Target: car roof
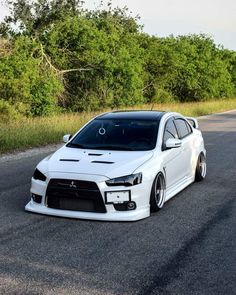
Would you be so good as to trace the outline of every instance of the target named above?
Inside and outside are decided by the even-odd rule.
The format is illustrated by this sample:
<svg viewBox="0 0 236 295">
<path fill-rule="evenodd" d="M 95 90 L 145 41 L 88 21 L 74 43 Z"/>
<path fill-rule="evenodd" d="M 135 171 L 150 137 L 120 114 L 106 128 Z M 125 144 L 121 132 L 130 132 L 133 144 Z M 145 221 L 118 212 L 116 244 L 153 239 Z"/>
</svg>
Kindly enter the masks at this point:
<svg viewBox="0 0 236 295">
<path fill-rule="evenodd" d="M 145 111 L 142 110 L 138 111 L 116 111 L 103 114 L 95 118 L 98 119 L 116 119 L 123 120 L 127 119 L 138 120 L 147 120 L 154 121 L 162 119 L 160 118 L 167 112 L 159 111 Z"/>
</svg>

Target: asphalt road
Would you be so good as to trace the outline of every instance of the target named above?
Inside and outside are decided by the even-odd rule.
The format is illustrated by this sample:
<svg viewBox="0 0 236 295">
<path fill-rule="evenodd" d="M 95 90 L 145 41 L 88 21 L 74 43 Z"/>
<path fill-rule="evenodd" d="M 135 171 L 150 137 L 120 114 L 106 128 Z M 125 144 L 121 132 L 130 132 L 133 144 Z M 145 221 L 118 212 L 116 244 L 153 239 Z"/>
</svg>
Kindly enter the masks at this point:
<svg viewBox="0 0 236 295">
<path fill-rule="evenodd" d="M 90 294 L 176 294 L 187 295 L 236 294 L 236 111 L 229 113 L 213 116 L 200 121 L 207 149 L 208 173 L 205 182 L 193 184 L 167 203 L 161 211 L 144 220 L 133 223 L 98 222 L 58 218 L 28 213 L 24 212 L 24 207 L 29 198 L 30 178 L 36 164 L 45 154 L 4 162 L 0 162 L 0 294 Z"/>
</svg>

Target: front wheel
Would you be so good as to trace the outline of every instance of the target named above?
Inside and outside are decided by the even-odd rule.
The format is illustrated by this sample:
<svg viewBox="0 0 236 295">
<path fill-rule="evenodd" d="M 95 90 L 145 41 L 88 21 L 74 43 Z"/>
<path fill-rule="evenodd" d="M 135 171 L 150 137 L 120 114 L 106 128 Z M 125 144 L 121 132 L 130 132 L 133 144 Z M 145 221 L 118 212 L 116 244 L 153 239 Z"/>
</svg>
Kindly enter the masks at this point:
<svg viewBox="0 0 236 295">
<path fill-rule="evenodd" d="M 150 208 L 151 212 L 155 212 L 162 208 L 164 204 L 165 198 L 165 179 L 162 173 L 160 173 L 162 172 L 158 173 L 154 180 L 152 187 L 150 199 Z"/>
<path fill-rule="evenodd" d="M 202 153 L 201 153 L 198 158 L 196 169 L 195 176 L 195 181 L 202 181 L 206 176 L 207 167 L 206 162 L 206 158 L 204 154 Z"/>
</svg>

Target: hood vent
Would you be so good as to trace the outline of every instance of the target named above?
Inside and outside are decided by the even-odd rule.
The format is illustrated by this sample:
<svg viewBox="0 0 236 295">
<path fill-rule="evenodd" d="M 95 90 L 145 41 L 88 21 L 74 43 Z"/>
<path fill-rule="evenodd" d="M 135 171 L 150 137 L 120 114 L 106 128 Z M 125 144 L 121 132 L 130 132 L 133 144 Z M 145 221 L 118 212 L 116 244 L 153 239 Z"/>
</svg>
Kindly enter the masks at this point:
<svg viewBox="0 0 236 295">
<path fill-rule="evenodd" d="M 114 164 L 114 162 L 106 161 L 93 161 L 90 163 L 94 163 L 105 164 Z"/>
<path fill-rule="evenodd" d="M 89 153 L 88 152 L 88 156 L 102 156 L 103 154 Z"/>
<path fill-rule="evenodd" d="M 79 162 L 79 160 L 77 159 L 60 159 L 60 161 L 71 162 Z"/>
</svg>

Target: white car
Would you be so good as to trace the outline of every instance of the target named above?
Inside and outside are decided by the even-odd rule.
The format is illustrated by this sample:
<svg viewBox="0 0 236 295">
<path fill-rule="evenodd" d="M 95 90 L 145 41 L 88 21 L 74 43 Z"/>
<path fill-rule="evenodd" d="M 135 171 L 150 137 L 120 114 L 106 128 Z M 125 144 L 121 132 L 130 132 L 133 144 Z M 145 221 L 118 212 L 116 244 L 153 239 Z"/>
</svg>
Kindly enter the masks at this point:
<svg viewBox="0 0 236 295">
<path fill-rule="evenodd" d="M 36 168 L 32 180 L 30 202 L 26 205 L 25 209 L 32 212 L 63 217 L 116 221 L 134 221 L 148 217 L 152 211 L 157 211 L 162 208 L 165 202 L 196 180 L 200 181 L 206 177 L 206 152 L 203 138 L 196 119 L 192 118 L 187 118 L 177 113 L 150 111 L 125 111 L 123 112 L 111 112 L 100 115 L 90 121 L 73 136 L 67 135 L 63 138 L 66 144 L 54 153 L 41 161 Z"/>
</svg>

